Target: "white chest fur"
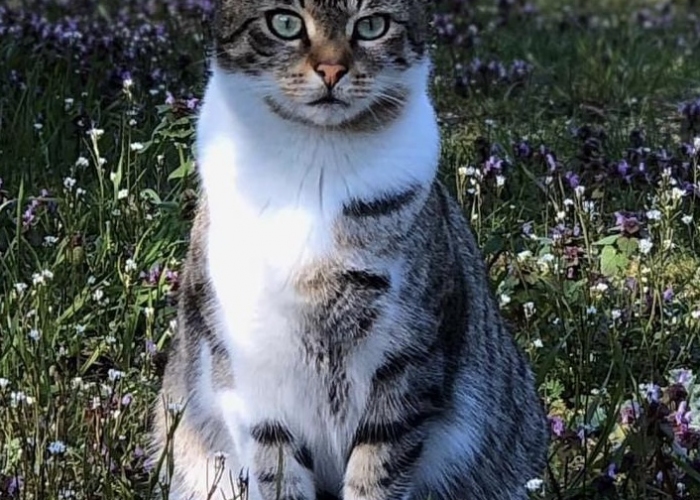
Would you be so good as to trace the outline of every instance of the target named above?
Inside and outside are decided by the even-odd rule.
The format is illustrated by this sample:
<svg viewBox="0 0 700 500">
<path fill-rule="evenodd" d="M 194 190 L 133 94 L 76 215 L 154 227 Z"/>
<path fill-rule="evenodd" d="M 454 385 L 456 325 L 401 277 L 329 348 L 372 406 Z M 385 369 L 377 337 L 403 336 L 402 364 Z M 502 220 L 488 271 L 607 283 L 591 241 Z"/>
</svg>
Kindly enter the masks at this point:
<svg viewBox="0 0 700 500">
<path fill-rule="evenodd" d="M 294 356 L 298 342 L 289 326 L 299 300 L 289 282 L 295 269 L 333 254 L 333 224 L 351 199 L 372 200 L 385 193 L 397 192 L 414 185 L 430 183 L 434 177 L 439 149 L 439 139 L 434 113 L 426 93 L 427 67 L 413 69 L 414 93 L 402 117 L 375 135 L 346 134 L 319 130 L 288 122 L 271 113 L 248 82 L 215 68 L 207 90 L 198 126 L 198 169 L 207 198 L 210 222 L 207 236 L 208 268 L 220 307 L 221 331 L 233 357 L 236 394 L 224 402 L 239 423 L 272 414 L 289 421 L 317 422 L 322 429 L 325 417 L 317 393 L 321 390 L 310 369 Z M 372 356 L 354 366 L 348 375 L 358 383 L 353 385 L 355 404 L 361 404 L 372 369 Z M 347 441 L 352 423 L 348 421 L 348 432 L 336 434 L 336 441 Z M 328 454 L 337 454 L 345 443 L 338 442 Z"/>
</svg>

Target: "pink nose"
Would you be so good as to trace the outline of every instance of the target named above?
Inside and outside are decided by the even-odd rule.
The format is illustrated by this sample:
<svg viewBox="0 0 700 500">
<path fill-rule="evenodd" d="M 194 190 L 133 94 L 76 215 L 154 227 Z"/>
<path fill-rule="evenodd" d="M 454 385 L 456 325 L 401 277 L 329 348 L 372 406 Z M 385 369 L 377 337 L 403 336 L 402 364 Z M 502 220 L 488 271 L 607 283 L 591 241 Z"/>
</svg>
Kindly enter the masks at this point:
<svg viewBox="0 0 700 500">
<path fill-rule="evenodd" d="M 326 85 L 330 88 L 334 87 L 343 76 L 347 73 L 347 69 L 344 65 L 329 63 L 319 63 L 314 69 L 318 75 L 322 77 Z"/>
</svg>

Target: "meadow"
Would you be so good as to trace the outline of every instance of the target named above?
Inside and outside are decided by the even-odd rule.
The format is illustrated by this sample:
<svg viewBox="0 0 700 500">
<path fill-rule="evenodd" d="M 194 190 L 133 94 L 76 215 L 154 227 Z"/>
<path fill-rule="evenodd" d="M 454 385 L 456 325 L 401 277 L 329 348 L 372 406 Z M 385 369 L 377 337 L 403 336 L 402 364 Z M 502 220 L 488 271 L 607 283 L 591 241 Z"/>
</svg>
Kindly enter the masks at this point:
<svg viewBox="0 0 700 500">
<path fill-rule="evenodd" d="M 501 308 L 535 367 L 540 395 L 548 413 L 552 439 L 548 469 L 528 483 L 533 499 L 700 499 L 700 201 L 700 7 L 695 1 L 517 0 L 436 1 L 433 91 L 443 133 L 441 174 L 453 189 L 479 238 Z M 194 124 L 207 72 L 211 0 L 75 0 L 10 0 L 0 5 L 0 499 L 147 499 L 155 484 L 156 471 L 145 463 L 150 408 L 155 399 L 175 322 L 175 300 L 198 190 L 193 156 Z"/>
</svg>

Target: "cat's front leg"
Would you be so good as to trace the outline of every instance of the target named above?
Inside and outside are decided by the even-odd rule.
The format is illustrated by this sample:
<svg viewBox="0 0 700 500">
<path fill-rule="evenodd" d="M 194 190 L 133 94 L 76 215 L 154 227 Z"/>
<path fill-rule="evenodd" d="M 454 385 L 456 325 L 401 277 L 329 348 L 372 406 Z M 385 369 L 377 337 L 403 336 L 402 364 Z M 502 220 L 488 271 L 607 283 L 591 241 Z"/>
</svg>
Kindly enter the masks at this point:
<svg viewBox="0 0 700 500">
<path fill-rule="evenodd" d="M 315 490 L 313 476 L 313 459 L 307 447 L 295 437 L 285 425 L 277 421 L 268 420 L 257 423 L 250 428 L 251 446 L 251 464 L 250 477 L 260 493 L 261 500 L 315 500 Z"/>
<path fill-rule="evenodd" d="M 414 467 L 422 452 L 425 438 L 425 422 L 429 417 L 429 413 L 406 408 L 404 415 L 388 413 L 369 415 L 357 430 L 346 468 L 343 489 L 343 500 L 407 500 L 414 490 L 412 479 Z"/>
</svg>

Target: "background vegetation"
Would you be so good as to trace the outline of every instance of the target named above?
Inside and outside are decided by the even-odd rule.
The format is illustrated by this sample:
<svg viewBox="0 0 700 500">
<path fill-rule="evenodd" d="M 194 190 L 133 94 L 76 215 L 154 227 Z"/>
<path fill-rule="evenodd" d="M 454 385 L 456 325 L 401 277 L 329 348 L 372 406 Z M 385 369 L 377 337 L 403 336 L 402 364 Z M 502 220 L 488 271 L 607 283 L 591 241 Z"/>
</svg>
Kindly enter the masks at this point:
<svg viewBox="0 0 700 500">
<path fill-rule="evenodd" d="M 549 412 L 552 440 L 550 465 L 542 477 L 529 482 L 534 499 L 699 499 L 700 493 L 700 234 L 698 230 L 700 183 L 700 19 L 695 2 L 444 0 L 437 2 L 434 94 L 445 136 L 441 171 L 460 199 L 483 247 L 502 308 L 536 368 L 540 392 Z M 0 7 L 0 498 L 43 499 L 145 499 L 155 481 L 144 461 L 149 408 L 158 388 L 166 348 L 174 328 L 174 298 L 197 190 L 192 154 L 193 124 L 206 75 L 207 23 L 212 3 L 206 0 L 12 1 Z"/>
</svg>

